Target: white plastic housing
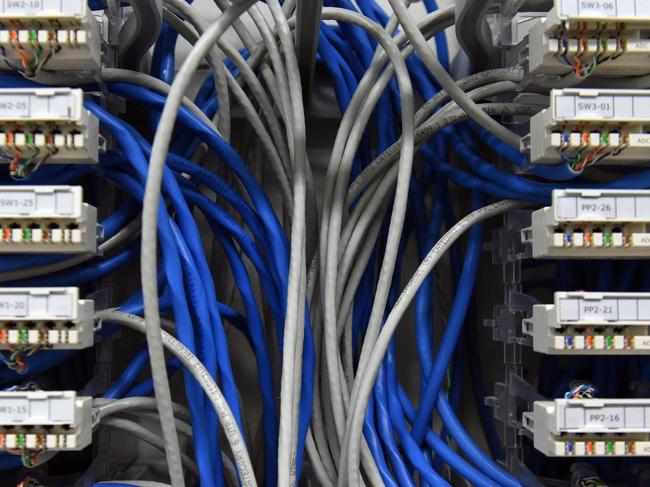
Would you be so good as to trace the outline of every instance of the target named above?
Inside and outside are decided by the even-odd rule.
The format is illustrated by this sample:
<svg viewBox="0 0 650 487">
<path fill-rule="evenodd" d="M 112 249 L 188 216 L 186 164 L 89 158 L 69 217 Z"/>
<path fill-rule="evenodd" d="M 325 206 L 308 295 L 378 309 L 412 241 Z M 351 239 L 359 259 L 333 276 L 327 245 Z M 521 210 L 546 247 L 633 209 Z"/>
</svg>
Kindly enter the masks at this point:
<svg viewBox="0 0 650 487">
<path fill-rule="evenodd" d="M 623 23 L 635 25 L 650 25 L 650 4 L 644 0 L 555 0 L 553 9 L 548 14 L 546 22 L 548 30 L 556 29 L 566 23 L 572 24 L 580 22 L 592 22 Z"/>
<path fill-rule="evenodd" d="M 0 186 L 0 253 L 72 253 L 95 252 L 97 244 L 97 215 L 96 208 L 83 202 L 83 192 L 81 186 Z"/>
<path fill-rule="evenodd" d="M 92 438 L 92 397 L 78 397 L 75 391 L 16 391 L 14 392 L 0 392 L 0 450 L 19 451 L 24 449 L 34 451 L 79 451 L 90 445 Z"/>
<path fill-rule="evenodd" d="M 94 342 L 94 323 L 93 319 L 94 305 L 93 300 L 79 300 L 79 288 L 68 287 L 64 288 L 0 288 L 0 349 L 8 349 L 23 346 L 43 347 L 47 349 L 81 349 L 91 347 Z"/>
<path fill-rule="evenodd" d="M 40 152 L 41 157 L 50 151 L 45 163 L 97 163 L 99 156 L 99 120 L 84 107 L 84 92 L 80 89 L 58 88 L 17 89 L 2 88 L 0 92 L 0 148 L 8 157 L 12 157 L 17 149 L 24 156 Z M 4 164 L 10 160 L 1 159 Z"/>
<path fill-rule="evenodd" d="M 591 75 L 612 77 L 625 76 L 637 76 L 650 73 L 650 66 L 647 61 L 650 50 L 647 33 L 650 29 L 650 3 L 644 0 L 556 0 L 553 9 L 530 30 L 528 46 L 529 58 L 529 72 L 538 75 L 566 75 L 574 70 L 570 65 L 577 54 L 585 62 L 590 61 L 594 55 L 601 60 Z"/>
<path fill-rule="evenodd" d="M 524 426 L 534 433 L 534 447 L 547 456 L 556 457 L 570 456 L 575 457 L 603 457 L 650 456 L 650 399 L 557 399 L 553 401 L 535 401 L 533 413 L 524 413 Z"/>
<path fill-rule="evenodd" d="M 0 0 L 0 47 L 4 48 L 6 61 L 0 64 L 1 69 L 14 70 L 16 66 L 22 68 L 21 48 L 29 54 L 36 48 L 43 49 L 43 57 L 54 45 L 54 51 L 48 61 L 44 64 L 43 69 L 51 71 L 63 71 L 96 70 L 101 67 L 101 49 L 102 41 L 100 25 L 83 0 Z"/>
<path fill-rule="evenodd" d="M 533 116 L 530 122 L 530 134 L 528 142 L 531 162 L 537 164 L 556 164 L 562 162 L 561 152 L 569 158 L 581 153 L 585 157 L 590 153 L 598 154 L 601 163 L 623 163 L 647 161 L 650 148 L 650 90 L 627 90 L 566 89 L 550 91 L 550 107 Z"/>
<path fill-rule="evenodd" d="M 650 190 L 553 190 L 552 206 L 532 212 L 532 227 L 522 230 L 522 240 L 532 244 L 532 257 L 537 258 L 641 258 L 650 256 Z"/>
<path fill-rule="evenodd" d="M 532 318 L 523 321 L 524 333 L 532 335 L 534 351 L 547 354 L 570 355 L 582 354 L 593 355 L 615 355 L 650 354 L 650 293 L 605 293 L 583 292 L 555 292 L 553 305 L 534 305 Z"/>
</svg>

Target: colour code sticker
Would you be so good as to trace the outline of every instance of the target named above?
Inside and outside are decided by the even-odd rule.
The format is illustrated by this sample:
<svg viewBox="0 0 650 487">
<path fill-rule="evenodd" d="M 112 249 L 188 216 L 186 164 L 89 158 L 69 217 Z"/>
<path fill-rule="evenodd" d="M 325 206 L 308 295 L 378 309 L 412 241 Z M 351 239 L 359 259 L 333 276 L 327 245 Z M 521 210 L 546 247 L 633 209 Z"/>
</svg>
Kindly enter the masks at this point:
<svg viewBox="0 0 650 487">
<path fill-rule="evenodd" d="M 0 316 L 5 316 L 22 317 L 27 315 L 28 311 L 28 296 L 25 294 L 0 294 Z"/>
</svg>

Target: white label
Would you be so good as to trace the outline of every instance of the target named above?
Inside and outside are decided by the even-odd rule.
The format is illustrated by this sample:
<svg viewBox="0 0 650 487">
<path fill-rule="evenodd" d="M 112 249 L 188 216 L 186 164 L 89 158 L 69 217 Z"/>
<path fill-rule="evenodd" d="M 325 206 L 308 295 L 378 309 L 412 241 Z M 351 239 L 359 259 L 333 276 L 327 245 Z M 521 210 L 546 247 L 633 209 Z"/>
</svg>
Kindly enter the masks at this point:
<svg viewBox="0 0 650 487">
<path fill-rule="evenodd" d="M 29 407 L 28 400 L 24 399 L 15 399 L 11 400 L 0 401 L 0 423 L 24 421 L 29 418 Z"/>
<path fill-rule="evenodd" d="M 579 0 L 578 9 L 580 15 L 593 15 L 609 17 L 613 17 L 617 15 L 617 2 L 614 0 Z"/>
<path fill-rule="evenodd" d="M 581 319 L 615 320 L 618 319 L 618 308 L 616 300 L 589 301 L 585 300 L 581 302 Z"/>
<path fill-rule="evenodd" d="M 581 217 L 591 217 L 590 216 L 602 218 L 616 218 L 616 199 L 612 197 L 588 198 L 582 198 L 582 197 L 578 199 L 578 216 Z"/>
<path fill-rule="evenodd" d="M 605 118 L 614 118 L 614 96 L 597 96 L 595 97 L 586 98 L 576 97 L 575 101 L 576 105 L 576 115 L 579 116 L 590 115 Z"/>
<path fill-rule="evenodd" d="M 7 316 L 22 317 L 27 315 L 28 311 L 28 297 L 24 294 L 0 294 L 0 316 Z"/>
<path fill-rule="evenodd" d="M 30 191 L 7 191 L 3 192 L 0 192 L 0 214 L 32 214 L 36 209 L 36 196 L 34 192 Z"/>
<path fill-rule="evenodd" d="M 29 95 L 22 95 L 14 94 L 10 96 L 4 96 L 0 98 L 0 117 L 5 118 L 21 118 L 28 117 L 30 113 L 29 104 Z"/>
<path fill-rule="evenodd" d="M 596 427 L 619 428 L 623 428 L 625 425 L 625 415 L 624 408 L 620 407 L 606 407 L 591 411 L 587 410 L 586 415 L 586 427 Z"/>
<path fill-rule="evenodd" d="M 559 4 L 559 11 L 561 15 L 568 17 L 577 17 L 597 19 L 602 18 L 611 18 L 615 17 L 627 19 L 642 18 L 646 18 L 650 13 L 650 3 L 646 0 L 556 0 L 556 4 L 561 1 Z"/>
<path fill-rule="evenodd" d="M 3 4 L 5 13 L 25 14 L 36 13 L 40 12 L 43 8 L 42 0 L 4 0 Z"/>
<path fill-rule="evenodd" d="M 2 7 L 2 13 L 19 17 L 23 17 L 41 15 L 44 13 L 48 16 L 65 15 L 63 16 L 77 15 L 81 15 L 85 12 L 84 5 L 85 0 L 0 0 L 0 4 Z"/>
<path fill-rule="evenodd" d="M 627 42 L 627 49 L 634 51 L 645 51 L 650 50 L 650 42 L 646 39 L 628 39 Z"/>
</svg>

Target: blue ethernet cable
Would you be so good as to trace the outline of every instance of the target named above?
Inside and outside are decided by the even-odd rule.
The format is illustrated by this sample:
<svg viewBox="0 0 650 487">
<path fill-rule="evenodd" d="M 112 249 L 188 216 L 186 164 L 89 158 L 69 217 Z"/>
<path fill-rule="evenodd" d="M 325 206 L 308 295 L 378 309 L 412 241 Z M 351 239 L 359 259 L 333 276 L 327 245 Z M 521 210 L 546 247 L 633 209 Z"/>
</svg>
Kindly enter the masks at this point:
<svg viewBox="0 0 650 487">
<path fill-rule="evenodd" d="M 148 396 L 154 394 L 153 379 L 149 378 L 130 389 L 124 394 L 124 397 L 139 397 Z M 182 367 L 182 363 L 176 357 L 172 357 L 168 360 L 166 368 L 168 377 L 173 377 Z"/>
<path fill-rule="evenodd" d="M 242 424 L 237 391 L 230 366 L 225 335 L 215 342 L 212 328 L 205 326 L 200 327 L 202 339 L 198 342 L 202 345 L 203 353 L 199 353 L 199 357 L 205 361 L 207 369 L 212 371 L 218 362 L 223 382 L 224 393 L 241 428 Z M 146 161 L 136 142 L 117 120 L 102 109 L 89 102 L 89 106 L 100 119 L 106 127 L 111 129 L 119 139 L 124 150 L 129 151 L 134 155 L 128 158 L 139 173 L 142 182 L 146 177 Z M 193 246 L 192 253 L 194 258 L 205 258 L 201 242 L 198 238 L 198 230 L 195 225 L 191 225 L 194 221 L 186 205 L 174 178 L 169 171 L 165 171 L 163 186 L 173 200 L 176 211 L 181 212 L 180 222 L 191 226 L 185 228 L 184 235 L 192 237 L 187 241 Z M 223 333 L 223 328 L 220 317 L 216 311 L 216 299 L 201 297 L 192 300 L 195 304 L 195 311 L 203 309 L 204 319 L 199 319 L 199 324 L 212 322 L 216 333 Z M 199 279 L 205 286 L 212 282 L 205 260 L 197 270 L 206 269 Z M 216 357 L 212 351 L 210 343 L 216 343 L 219 352 Z M 214 296 L 214 290 L 207 289 L 210 296 Z M 210 310 L 202 308 L 207 303 Z M 175 225 L 170 221 L 172 229 Z M 197 286 L 196 291 L 201 288 Z M 216 417 L 212 419 L 216 422 Z"/>
<path fill-rule="evenodd" d="M 417 293 L 415 300 L 415 321 L 416 333 L 418 337 L 417 344 L 420 372 L 420 385 L 424 384 L 431 368 L 433 363 L 433 338 L 432 334 L 433 318 L 433 304 L 430 298 L 433 292 L 433 276 L 429 275 Z M 420 208 L 424 208 L 424 194 L 421 194 L 418 183 L 413 183 L 413 210 L 415 214 L 415 226 L 419 252 L 419 258 L 422 260 L 434 242 L 438 240 L 443 219 L 443 204 L 445 200 L 447 184 L 447 179 L 441 176 L 436 179 L 434 198 L 429 225 L 424 226 L 424 215 L 418 217 Z"/>
<path fill-rule="evenodd" d="M 264 458 L 264 473 L 265 485 L 274 486 L 277 482 L 278 430 L 279 432 L 278 413 L 275 404 L 275 392 L 273 386 L 273 374 L 271 362 L 265 342 L 263 321 L 256 303 L 254 294 L 248 274 L 233 244 L 219 229 L 212 228 L 226 254 L 229 261 L 233 276 L 243 300 L 251 338 L 251 343 L 255 352 L 261 393 L 264 405 L 263 417 L 264 443 L 265 447 Z"/>
<path fill-rule="evenodd" d="M 308 422 L 306 419 L 310 413 L 303 413 L 301 417 L 301 427 L 304 432 L 302 436 L 306 435 L 307 426 Z M 93 107 L 90 103 L 89 105 L 90 108 L 95 110 L 96 114 L 103 117 L 106 119 L 106 115 L 101 113 L 101 111 L 97 107 Z M 311 394 L 310 387 L 304 387 L 303 390 L 305 392 L 305 396 L 309 397 Z M 306 349 L 305 357 L 308 358 L 310 355 Z M 308 329 L 306 334 L 307 336 L 309 331 Z M 302 410 L 304 411 L 308 408 L 304 408 Z M 309 412 L 311 408 L 309 406 Z"/>
<path fill-rule="evenodd" d="M 153 393 L 153 384 L 151 379 L 148 379 L 144 382 L 134 387 L 135 382 L 148 362 L 148 353 L 145 348 L 141 350 L 128 365 L 123 372 L 113 383 L 109 389 L 102 397 L 117 399 L 117 398 L 149 395 Z M 241 333 L 251 342 L 251 338 L 248 329 L 248 325 L 245 318 L 229 306 L 220 302 L 217 303 L 220 314 L 225 318 L 225 320 Z M 172 357 L 168 365 L 170 377 L 182 365 Z M 130 305 L 126 302 L 120 306 L 120 310 Z M 165 303 L 161 299 L 160 307 L 164 311 Z M 142 308 L 141 300 L 137 305 Z"/>
<path fill-rule="evenodd" d="M 286 237 L 280 228 L 276 217 L 265 194 L 259 188 L 257 184 L 239 158 L 236 152 L 229 146 L 216 134 L 191 113 L 181 108 L 179 115 L 179 122 L 196 131 L 199 136 L 204 140 L 241 179 L 262 219 L 266 223 L 266 227 L 270 232 L 270 239 L 274 256 L 278 261 L 281 269 L 287 269 L 287 250 Z M 299 420 L 300 437 L 298 452 L 298 457 L 302 455 L 311 412 L 312 393 L 311 389 L 313 381 L 308 373 L 314 355 L 310 325 L 306 319 L 305 328 L 305 344 L 303 356 L 305 373 L 303 377 L 304 384 L 301 390 L 301 402 L 305 402 L 305 407 L 301 407 L 301 414 Z M 107 118 L 96 105 L 88 101 L 87 106 L 100 116 Z M 154 103 L 158 95 L 150 94 L 145 102 Z M 279 245 L 273 248 L 273 240 L 283 242 L 282 249 Z M 111 86 L 120 85 L 117 83 L 111 83 Z"/>
<path fill-rule="evenodd" d="M 201 211 L 224 230 L 228 231 L 233 236 L 244 252 L 256 268 L 269 303 L 272 309 L 275 310 L 275 321 L 278 333 L 280 333 L 280 328 L 283 324 L 282 318 L 283 316 L 280 312 L 281 303 L 275 302 L 274 297 L 278 296 L 272 288 L 269 272 L 265 264 L 260 257 L 254 244 L 245 232 L 239 228 L 237 224 L 225 212 L 220 209 L 216 203 L 210 200 L 200 193 L 184 188 L 183 193 L 187 197 L 188 201 L 198 206 Z"/>
<path fill-rule="evenodd" d="M 424 439 L 426 429 L 430 418 L 447 369 L 463 326 L 466 312 L 473 290 L 479 264 L 482 238 L 482 228 L 480 224 L 472 227 L 462 273 L 460 280 L 462 284 L 457 291 L 450 313 L 444 335 L 438 348 L 438 352 L 428 377 L 418 412 L 413 427 L 413 438 L 420 445 Z M 474 208 L 480 207 L 482 199 L 474 195 L 473 202 Z"/>
<path fill-rule="evenodd" d="M 178 122 L 187 129 L 194 131 L 239 178 L 250 197 L 253 204 L 265 226 L 271 245 L 271 249 L 280 269 L 288 270 L 288 246 L 287 239 L 274 212 L 266 194 L 259 186 L 248 169 L 234 149 L 209 127 L 185 108 L 181 108 L 178 115 Z M 165 98 L 149 91 L 123 83 L 109 83 L 111 91 L 131 98 L 135 101 L 160 108 L 164 105 Z M 97 107 L 89 102 L 88 106 L 97 112 Z"/>
<path fill-rule="evenodd" d="M 463 458 L 445 442 L 441 440 L 439 436 L 430 430 L 426 435 L 425 439 L 429 447 L 442 457 L 445 462 L 455 471 L 463 477 L 478 485 L 492 486 L 501 484 L 496 483 L 491 479 Z M 397 395 L 396 399 L 392 393 L 389 397 L 400 402 L 403 413 L 410 422 L 414 420 L 416 412 L 407 395 L 402 386 L 393 392 Z"/>
<path fill-rule="evenodd" d="M 407 487 L 414 487 L 415 483 L 412 479 L 412 473 L 405 463 L 398 445 L 393 435 L 393 424 L 390 412 L 387 406 L 388 403 L 386 382 L 384 367 L 382 366 L 379 370 L 373 391 L 375 407 L 375 414 L 378 432 L 383 442 L 385 451 L 400 486 Z"/>
<path fill-rule="evenodd" d="M 397 479 L 401 485 L 408 486 L 412 485 L 411 472 L 399 454 L 399 447 L 396 440 L 389 428 L 395 428 L 395 425 L 399 425 L 393 416 L 394 411 L 391 411 L 388 405 L 387 390 L 385 382 L 385 374 L 382 366 L 379 371 L 373 390 L 373 394 L 376 402 L 378 430 L 384 444 L 384 450 L 386 451 L 392 466 L 397 475 Z M 395 301 L 398 292 L 399 278 L 401 271 L 402 259 L 405 253 L 405 247 L 413 226 L 411 218 L 407 218 L 404 228 L 398 251 L 396 266 L 391 287 L 387 301 L 388 307 Z M 388 217 L 386 217 L 385 224 L 388 225 Z"/>
<path fill-rule="evenodd" d="M 455 415 L 445 395 L 440 392 L 437 404 L 438 411 L 452 437 L 462 451 L 488 476 L 501 485 L 508 487 L 523 487 L 522 484 L 509 473 L 493 461 L 479 449 L 463 428 L 460 422 Z"/>
<path fill-rule="evenodd" d="M 22 462 L 20 456 L 9 454 L 0 454 L 0 471 L 14 470 L 19 468 L 22 466 Z"/>
<path fill-rule="evenodd" d="M 375 406 L 372 396 L 368 404 L 368 408 L 366 412 L 366 417 L 364 420 L 364 437 L 367 443 L 378 471 L 385 485 L 389 487 L 397 487 L 398 485 L 393 477 L 391 470 L 386 461 L 381 443 L 381 439 L 375 430 L 374 419 L 374 410 Z"/>
<path fill-rule="evenodd" d="M 305 429 L 306 429 L 306 428 L 305 427 Z"/>
<path fill-rule="evenodd" d="M 205 169 L 178 156 L 170 155 L 167 160 L 171 169 L 178 173 L 189 174 L 224 198 L 236 209 L 253 234 L 260 241 L 259 248 L 264 249 L 269 248 L 269 243 L 262 227 L 263 223 L 259 217 L 235 191 L 217 175 Z M 276 295 L 280 303 L 280 308 L 274 308 L 277 317 L 284 307 L 282 296 L 282 280 L 280 276 L 280 270 L 274 265 L 269 265 L 269 273 L 277 290 Z M 230 217 L 219 209 L 220 214 L 230 222 L 227 226 L 243 239 L 248 237 Z M 137 140 L 145 155 L 150 153 L 151 148 L 146 141 L 131 130 L 131 132 Z M 255 258 L 255 244 L 242 243 L 245 247 L 251 249 L 253 262 L 261 266 L 260 260 Z M 180 184 L 191 185 L 186 178 L 176 175 Z M 272 260 L 264 253 L 260 254 L 268 264 L 272 264 Z"/>
<path fill-rule="evenodd" d="M 445 480 L 431 467 L 430 460 L 414 441 L 406 424 L 403 420 L 401 408 L 394 400 L 394 392 L 390 387 L 390 379 L 387 377 L 386 383 L 388 384 L 388 403 L 392 421 L 403 449 L 406 453 L 409 460 L 422 478 L 429 485 L 434 487 L 451 485 Z M 382 367 L 384 367 L 386 362 L 383 363 Z"/>
<path fill-rule="evenodd" d="M 102 397 L 109 399 L 116 399 L 124 396 L 132 385 L 138 378 L 142 371 L 149 361 L 149 355 L 145 345 L 140 348 L 140 349 L 117 380 L 116 380 Z"/>
<path fill-rule="evenodd" d="M 162 262 L 171 292 L 177 335 L 183 344 L 196 354 L 195 337 L 189 306 L 183 283 L 185 278 L 178 252 L 164 204 L 159 209 L 159 234 L 163 258 Z M 214 467 L 220 467 L 220 460 L 212 457 L 206 422 L 203 392 L 188 371 L 184 371 L 186 393 L 195 428 L 194 440 L 195 450 L 202 485 L 223 485 L 223 475 L 221 471 L 215 471 Z M 131 178 L 116 171 L 107 174 L 122 186 L 130 189 L 131 194 L 138 192 L 142 193 L 143 189 Z"/>
<path fill-rule="evenodd" d="M 115 270 L 135 258 L 139 253 L 139 241 L 137 241 L 113 256 L 101 260 L 92 264 L 87 263 L 78 268 L 74 268 L 56 273 L 12 282 L 12 285 L 17 287 L 22 286 L 28 287 L 37 286 L 62 286 L 79 285 L 94 281 L 110 272 Z"/>
<path fill-rule="evenodd" d="M 433 433 L 429 432 L 427 435 L 427 443 L 430 443 L 431 437 L 435 438 L 435 442 L 437 446 L 436 451 L 442 454 L 443 458 L 455 469 L 459 469 L 465 473 L 466 478 L 470 479 L 478 485 L 494 485 L 491 481 L 457 458 L 450 454 L 449 447 Z M 394 399 L 397 393 L 394 387 L 391 389 L 390 384 L 396 383 L 395 366 L 392 347 L 388 350 L 385 363 L 388 367 L 389 373 L 388 377 L 391 382 L 389 385 L 390 392 L 387 398 Z M 395 422 L 397 429 L 401 428 L 404 433 L 407 429 L 401 419 L 401 412 L 399 404 L 392 404 L 391 417 Z M 418 457 L 421 453 L 415 453 L 415 449 L 411 448 L 406 450 L 409 455 L 409 458 Z M 391 300 L 396 300 L 397 286 L 393 285 Z M 411 405 L 406 405 L 408 415 L 411 410 L 410 416 L 415 416 Z M 479 462 L 483 460 L 479 455 Z M 399 281 L 393 280 L 395 284 Z M 403 248 L 400 254 L 403 255 Z M 405 441 L 409 441 L 408 436 Z M 402 391 L 400 386 L 400 393 Z"/>
<path fill-rule="evenodd" d="M 191 321 L 185 318 L 186 315 L 189 319 L 189 312 L 184 292 L 179 292 L 178 289 L 171 294 L 177 299 L 174 308 L 174 315 L 180 310 L 181 318 L 176 317 L 177 327 L 179 336 L 185 345 L 194 348 L 194 333 L 190 331 L 192 327 Z M 130 152 L 131 163 L 140 160 L 139 167 L 146 167 L 146 163 L 137 145 L 125 130 L 109 116 L 103 120 L 104 124 L 116 130 L 120 137 L 120 141 L 124 149 Z M 161 248 L 168 251 L 163 250 L 163 255 L 171 254 L 175 254 L 177 259 L 179 254 L 172 236 L 170 223 L 165 216 L 165 206 L 161 204 L 161 209 L 159 217 L 159 222 L 162 226 L 163 230 L 160 231 L 159 235 L 166 238 L 161 238 Z M 211 452 L 213 461 L 217 466 L 220 459 L 215 458 L 218 454 L 211 451 L 210 443 L 201 438 L 206 434 L 205 428 L 195 436 L 196 446 L 198 455 L 204 455 Z M 190 397 L 196 397 L 203 398 L 203 395 L 195 382 L 188 377 L 186 384 L 186 388 Z M 207 471 L 212 471 L 212 466 L 205 464 L 203 470 L 200 465 L 201 474 L 205 477 L 205 482 L 209 478 L 215 479 L 220 482 L 221 475 L 207 474 Z M 175 274 L 181 276 L 180 263 L 178 267 L 168 267 L 168 276 Z M 201 424 L 204 421 L 203 416 L 205 408 L 201 408 L 201 412 L 194 406 L 193 416 L 197 413 L 200 417 L 197 424 Z M 172 286 L 178 287 L 178 284 L 184 282 L 181 280 L 169 278 L 168 283 Z M 135 186 L 131 183 L 131 193 L 138 192 L 142 193 L 142 187 Z M 121 177 L 120 184 L 124 186 L 129 183 L 127 178 Z M 208 447 L 199 452 L 199 445 L 202 441 Z M 109 173 L 109 177 L 117 177 L 118 172 Z M 171 263 L 174 261 L 164 258 L 163 263 Z M 102 115 L 101 110 L 97 110 L 99 114 Z M 201 404 L 205 401 L 201 399 Z M 113 125 L 107 125 L 111 123 L 112 121 Z M 205 460 L 200 464 L 204 464 Z"/>
<path fill-rule="evenodd" d="M 179 236 L 180 232 L 174 221 L 170 219 L 169 224 L 185 274 L 187 281 L 187 288 L 193 308 L 192 308 L 197 317 L 198 347 L 198 355 L 214 376 L 216 373 L 218 360 L 215 354 L 213 330 L 207 323 L 211 323 L 211 314 L 206 307 L 205 297 L 201 296 L 201 277 L 183 238 Z M 209 431 L 218 431 L 218 423 L 213 408 L 208 409 L 207 398 L 204 398 L 204 407 L 206 411 L 206 426 Z M 219 451 L 211 442 L 209 445 L 210 457 L 217 457 L 217 468 L 221 468 Z M 221 376 L 225 383 L 224 377 L 228 370 L 220 367 Z M 140 196 L 143 196 L 143 187 L 139 186 Z M 231 389 L 235 385 L 231 382 Z M 234 395 L 238 394 L 235 388 Z"/>
<path fill-rule="evenodd" d="M 450 65 L 449 58 L 448 45 L 445 32 L 440 32 L 435 35 L 436 52 L 440 63 L 449 72 Z M 439 9 L 436 0 L 422 0 L 428 12 L 433 12 Z"/>
<path fill-rule="evenodd" d="M 416 455 L 425 455 L 413 441 L 409 433 L 406 419 L 414 420 L 415 411 L 404 391 L 397 381 L 393 352 L 391 351 L 387 356 L 383 366 L 387 369 L 386 380 L 388 395 L 387 396 L 391 410 L 392 417 L 399 426 L 410 447 L 406 451 L 409 458 Z M 489 487 L 495 487 L 502 484 L 495 482 L 468 461 L 466 461 L 435 433 L 429 429 L 425 436 L 427 445 L 447 463 L 452 469 L 460 474 L 474 485 Z"/>
<path fill-rule="evenodd" d="M 444 335 L 422 396 L 422 401 L 413 424 L 412 435 L 416 442 L 424 441 L 430 417 L 438 397 L 443 378 L 452 355 L 460 333 L 471 294 L 480 256 L 481 236 L 481 225 L 476 225 L 470 231 L 470 241 L 465 259 L 462 275 L 458 282 L 462 283 L 457 292 Z M 489 469 L 484 472 L 490 475 L 493 463 L 477 455 L 472 458 L 483 468 Z M 460 435 L 455 423 L 451 422 L 451 416 L 446 416 L 445 424 L 454 438 Z M 474 197 L 474 206 L 480 206 L 480 198 Z M 431 400 L 431 394 L 435 394 L 433 404 Z M 473 454 L 477 454 L 480 450 L 471 450 Z"/>
</svg>

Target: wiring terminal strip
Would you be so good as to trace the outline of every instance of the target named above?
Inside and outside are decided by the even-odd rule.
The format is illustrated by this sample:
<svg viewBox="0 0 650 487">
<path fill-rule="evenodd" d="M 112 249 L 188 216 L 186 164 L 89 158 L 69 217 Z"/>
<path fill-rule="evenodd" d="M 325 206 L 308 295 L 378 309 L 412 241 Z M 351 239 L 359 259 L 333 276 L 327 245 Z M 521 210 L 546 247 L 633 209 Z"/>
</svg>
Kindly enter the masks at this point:
<svg viewBox="0 0 650 487">
<path fill-rule="evenodd" d="M 95 252 L 97 245 L 97 213 L 96 208 L 83 202 L 83 192 L 81 186 L 0 186 L 0 225 L 2 234 L 0 240 L 0 253 L 76 253 Z"/>
<path fill-rule="evenodd" d="M 526 139 L 524 148 L 530 152 L 531 162 L 535 164 L 551 164 L 566 163 L 573 171 L 580 172 L 585 168 L 598 163 L 629 163 L 646 161 L 650 143 L 650 90 L 553 89 L 550 94 L 550 106 L 530 119 L 530 134 Z"/>
<path fill-rule="evenodd" d="M 102 36 L 99 23 L 90 10 L 85 0 L 43 0 L 33 1 L 0 0 L 0 52 L 3 58 L 2 69 L 18 71 L 29 77 L 37 75 L 41 70 L 56 71 L 75 71 L 98 70 L 101 65 Z"/>
<path fill-rule="evenodd" d="M 79 397 L 75 391 L 12 391 L 10 392 L 0 392 L 0 450 L 21 454 L 29 450 L 31 458 L 35 452 L 48 451 L 79 451 L 90 445 L 92 438 L 92 397 Z"/>
<path fill-rule="evenodd" d="M 0 161 L 9 164 L 10 173 L 17 177 L 26 177 L 45 163 L 73 163 L 96 164 L 99 158 L 99 120 L 84 108 L 84 93 L 81 89 L 59 88 L 13 89 L 5 88 L 0 90 Z"/>
<path fill-rule="evenodd" d="M 536 75 L 563 75 L 572 74 L 579 79 L 594 76 L 618 77 L 623 76 L 637 76 L 650 73 L 650 65 L 647 61 L 650 51 L 650 3 L 646 1 L 632 0 L 603 0 L 589 1 L 567 0 L 555 0 L 553 9 L 530 30 L 528 46 L 530 72 Z"/>
<path fill-rule="evenodd" d="M 604 293 L 582 292 L 556 292 L 554 296 L 554 304 L 533 306 L 532 318 L 522 320 L 523 332 L 533 337 L 533 349 L 537 352 L 548 354 L 565 354 L 569 355 L 582 354 L 595 355 L 650 354 L 650 293 Z"/>
<path fill-rule="evenodd" d="M 0 349 L 14 351 L 23 349 L 27 351 L 55 349 L 81 349 L 91 347 L 94 341 L 93 300 L 79 300 L 79 289 L 75 287 L 66 287 L 62 288 L 0 288 Z"/>
<path fill-rule="evenodd" d="M 552 401 L 535 401 L 533 411 L 524 413 L 523 422 L 525 428 L 534 435 L 534 447 L 545 455 L 551 457 L 619 457 L 650 456 L 650 399 L 556 399 Z"/>
<path fill-rule="evenodd" d="M 534 211 L 532 215 L 532 226 L 522 230 L 522 240 L 532 245 L 532 257 L 537 258 L 637 258 L 650 256 L 650 191 L 644 190 L 553 190 L 552 206 Z"/>
</svg>

